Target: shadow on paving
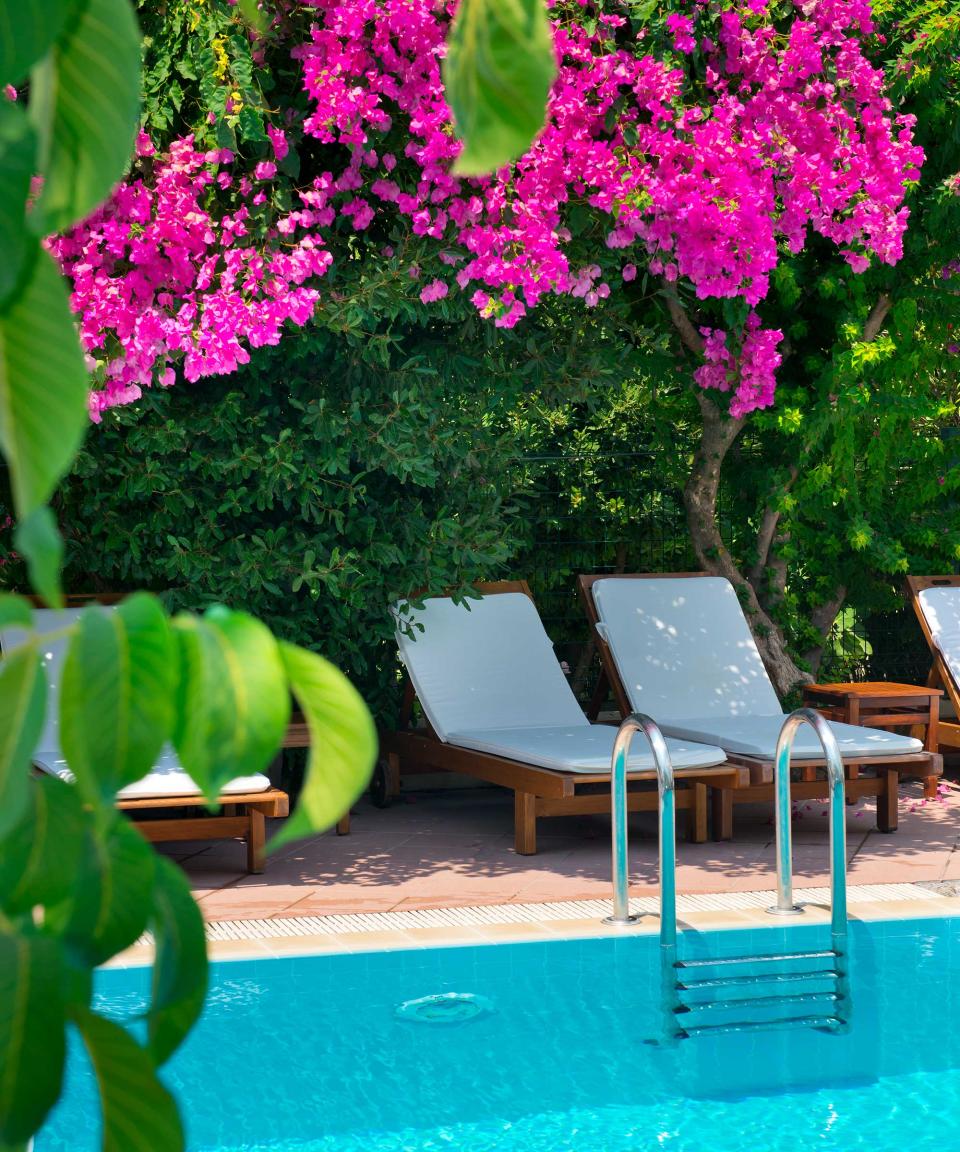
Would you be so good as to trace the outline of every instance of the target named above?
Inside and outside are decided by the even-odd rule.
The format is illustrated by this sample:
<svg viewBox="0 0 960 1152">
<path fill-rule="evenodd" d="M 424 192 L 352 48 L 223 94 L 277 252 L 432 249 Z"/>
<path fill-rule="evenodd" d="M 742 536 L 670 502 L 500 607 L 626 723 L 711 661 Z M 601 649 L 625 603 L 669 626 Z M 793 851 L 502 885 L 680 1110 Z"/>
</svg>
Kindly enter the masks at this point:
<svg viewBox="0 0 960 1152">
<path fill-rule="evenodd" d="M 243 875 L 241 847 L 232 842 L 171 846 L 167 851 L 182 863 L 208 916 L 258 916 L 380 910 L 391 908 L 606 897 L 610 891 L 610 820 L 604 816 L 541 819 L 538 825 L 539 853 L 520 857 L 513 850 L 513 799 L 504 791 L 487 788 L 411 793 L 387 810 L 376 809 L 364 798 L 355 807 L 351 835 L 339 838 L 332 831 L 286 847 L 269 861 L 264 875 Z M 872 801 L 847 808 L 848 859 L 853 883 L 940 881 L 957 844 L 960 793 L 952 793 L 945 802 L 920 803 L 921 785 L 910 781 L 901 787 L 901 824 L 897 833 L 885 835 L 876 831 Z M 771 805 L 743 805 L 736 808 L 734 841 L 691 845 L 681 823 L 678 845 L 678 888 L 687 893 L 772 888 L 775 874 L 774 834 Z M 797 883 L 823 883 L 828 867 L 828 822 L 825 805 L 814 802 L 798 805 L 792 827 Z M 631 815 L 630 877 L 635 891 L 655 890 L 657 879 L 657 827 L 654 813 Z"/>
</svg>

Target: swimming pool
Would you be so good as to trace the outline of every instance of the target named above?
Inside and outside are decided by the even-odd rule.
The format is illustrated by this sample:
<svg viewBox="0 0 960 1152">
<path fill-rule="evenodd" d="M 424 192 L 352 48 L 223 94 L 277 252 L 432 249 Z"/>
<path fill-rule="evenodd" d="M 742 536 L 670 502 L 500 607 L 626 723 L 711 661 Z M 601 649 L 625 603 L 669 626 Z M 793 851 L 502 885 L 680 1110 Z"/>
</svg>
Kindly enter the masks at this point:
<svg viewBox="0 0 960 1152">
<path fill-rule="evenodd" d="M 960 919 L 922 919 L 850 924 L 851 1026 L 843 1035 L 809 1030 L 713 1035 L 662 1047 L 658 941 L 646 936 L 229 962 L 213 965 L 211 998 L 201 1024 L 163 1074 L 183 1103 L 191 1152 L 616 1152 L 665 1148 L 675 1152 L 803 1152 L 811 1149 L 940 1152 L 955 1148 L 960 1110 Z M 74 1051 L 67 1093 L 37 1142 L 37 1152 L 86 1152 L 98 1148 L 91 1075 Z M 803 926 L 743 932 L 683 933 L 681 956 L 729 955 L 830 946 L 826 927 Z M 119 1018 L 134 1016 L 146 1004 L 147 971 L 116 968 L 99 977 L 100 1005 Z M 405 1002 L 444 992 L 471 993 L 480 1011 L 463 1023 L 413 1022 L 397 1012 Z"/>
</svg>

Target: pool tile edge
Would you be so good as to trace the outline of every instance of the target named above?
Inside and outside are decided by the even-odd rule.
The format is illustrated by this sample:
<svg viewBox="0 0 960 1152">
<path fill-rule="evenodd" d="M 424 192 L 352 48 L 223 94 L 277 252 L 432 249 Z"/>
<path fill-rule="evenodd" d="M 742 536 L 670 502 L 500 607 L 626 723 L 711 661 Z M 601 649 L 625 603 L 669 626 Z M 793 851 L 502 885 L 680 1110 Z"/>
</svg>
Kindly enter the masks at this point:
<svg viewBox="0 0 960 1152">
<path fill-rule="evenodd" d="M 422 948 L 477 946 L 501 943 L 527 943 L 602 937 L 623 938 L 657 933 L 660 921 L 653 912 L 644 912 L 637 923 L 628 927 L 604 924 L 600 916 L 589 915 L 543 918 L 520 922 L 444 924 L 410 926 L 369 931 L 323 931 L 285 934 L 282 920 L 272 922 L 270 935 L 249 935 L 242 938 L 208 939 L 208 954 L 213 961 L 264 959 L 305 955 L 415 950 Z M 960 897 L 912 893 L 906 898 L 896 898 L 897 892 L 878 899 L 850 900 L 849 910 L 850 920 L 881 920 L 960 916 Z M 764 905 L 749 907 L 691 909 L 680 912 L 679 921 L 682 930 L 717 931 L 756 928 L 782 928 L 785 924 L 768 915 Z M 104 967 L 140 967 L 153 961 L 153 944 L 143 940 L 107 963 Z M 806 915 L 793 923 L 800 925 L 824 923 L 830 919 L 825 901 L 806 899 Z"/>
</svg>

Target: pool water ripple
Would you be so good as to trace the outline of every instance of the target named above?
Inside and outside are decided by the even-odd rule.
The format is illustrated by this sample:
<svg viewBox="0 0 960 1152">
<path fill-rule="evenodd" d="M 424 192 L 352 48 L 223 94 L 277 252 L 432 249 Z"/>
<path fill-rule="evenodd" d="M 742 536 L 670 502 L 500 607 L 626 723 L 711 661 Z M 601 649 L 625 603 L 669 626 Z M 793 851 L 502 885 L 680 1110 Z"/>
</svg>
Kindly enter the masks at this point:
<svg viewBox="0 0 960 1152">
<path fill-rule="evenodd" d="M 960 1097 L 960 920 L 923 920 L 851 924 L 852 1024 L 843 1036 L 805 1030 L 711 1036 L 660 1046 L 664 1023 L 657 941 L 640 937 L 241 961 L 213 965 L 210 999 L 200 1025 L 163 1073 L 183 1103 L 191 1152 L 615 1152 L 668 1149 L 672 1152 L 946 1152 L 957 1146 Z M 37 1152 L 91 1152 L 99 1146 L 93 1079 L 77 1045 L 72 1045 L 67 1092 L 37 1142 Z M 686 935 L 680 949 L 686 956 L 730 955 L 823 947 L 825 928 L 801 927 Z M 494 1009 L 467 1021 L 432 1027 L 397 1018 L 401 1004 L 447 993 L 468 993 Z M 127 1020 L 141 1011 L 150 988 L 147 970 L 119 969 L 99 974 L 98 1005 Z"/>
</svg>

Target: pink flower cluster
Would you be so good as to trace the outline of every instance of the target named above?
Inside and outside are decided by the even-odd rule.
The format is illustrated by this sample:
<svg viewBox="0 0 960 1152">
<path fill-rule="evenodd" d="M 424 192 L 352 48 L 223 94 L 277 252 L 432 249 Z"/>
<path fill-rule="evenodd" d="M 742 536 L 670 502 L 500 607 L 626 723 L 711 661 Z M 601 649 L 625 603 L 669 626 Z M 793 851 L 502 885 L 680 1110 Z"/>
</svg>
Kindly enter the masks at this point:
<svg viewBox="0 0 960 1152">
<path fill-rule="evenodd" d="M 756 312 L 750 312 L 741 335 L 739 355 L 735 355 L 728 346 L 728 334 L 723 330 L 704 328 L 700 330 L 704 340 L 704 358 L 706 363 L 694 372 L 695 381 L 703 388 L 713 388 L 724 392 L 735 389 L 730 406 L 730 414 L 737 419 L 756 409 L 766 407 L 773 403 L 776 384 L 776 371 L 783 360 L 776 349 L 783 338 L 782 331 L 763 328 Z"/>
<path fill-rule="evenodd" d="M 548 293 L 571 295 L 596 308 L 617 281 L 633 281 L 638 264 L 669 281 L 685 279 L 700 299 L 740 297 L 752 307 L 741 333 L 711 332 L 699 384 L 733 391 L 731 408 L 739 414 L 772 402 L 780 333 L 763 329 L 755 310 L 767 293 L 780 244 L 799 252 L 811 229 L 833 242 L 853 269 L 900 259 L 908 214 L 903 198 L 923 159 L 908 117 L 896 117 L 861 43 L 871 29 L 868 0 L 801 0 L 785 34 L 766 18 L 766 0 L 736 0 L 723 11 L 695 2 L 665 22 L 677 55 L 659 60 L 621 32 L 626 16 L 602 11 L 589 30 L 567 18 L 554 24 L 558 71 L 543 132 L 518 163 L 485 180 L 458 180 L 450 171 L 461 144 L 454 138 L 440 73 L 451 6 L 435 0 L 307 0 L 313 21 L 305 41 L 292 47 L 311 105 L 301 121 L 284 125 L 330 147 L 330 168 L 298 192 L 301 207 L 248 238 L 248 208 L 267 207 L 276 164 L 260 160 L 251 177 L 234 178 L 227 156 L 196 153 L 189 139 L 179 142 L 146 179 L 123 186 L 108 209 L 54 247 L 73 283 L 84 340 L 106 363 L 107 384 L 94 406 L 129 400 L 152 376 L 169 381 L 171 356 L 183 353 L 186 378 L 231 370 L 247 357 L 244 344 L 275 343 L 286 320 L 304 324 L 318 295 L 313 283 L 330 265 L 333 221 L 358 236 L 382 223 L 370 252 L 382 252 L 382 235 L 401 221 L 421 241 L 414 278 L 426 273 L 419 299 L 429 305 L 458 287 L 497 326 L 512 327 Z M 706 61 L 708 100 L 688 77 L 682 57 L 699 46 Z M 215 218 L 202 194 L 214 184 L 220 201 L 239 191 L 239 206 Z M 270 138 L 278 162 L 289 147 L 286 133 L 272 128 Z"/>
<path fill-rule="evenodd" d="M 594 220 L 606 220 L 608 249 L 643 248 L 651 273 L 692 282 L 700 299 L 740 296 L 754 307 L 766 296 L 780 241 L 797 253 L 811 228 L 834 242 L 853 269 L 861 272 L 872 257 L 890 264 L 900 259 L 908 212 L 902 201 L 924 158 L 912 141 L 912 120 L 894 115 L 882 87 L 882 73 L 864 57 L 861 40 L 872 28 L 867 0 L 804 0 L 785 36 L 763 20 L 766 0 L 748 0 L 712 18 L 699 3 L 665 21 L 677 51 L 692 52 L 698 24 L 704 23 L 710 103 L 695 103 L 679 67 L 618 45 L 614 36 L 624 17 L 602 14 L 594 34 L 568 21 L 554 28 L 559 68 L 543 133 L 519 163 L 486 181 L 458 181 L 449 172 L 457 151 L 439 72 L 447 18 L 431 0 L 310 0 L 318 18 L 308 43 L 296 50 L 314 109 L 303 128 L 320 141 L 349 145 L 353 157 L 336 184 L 349 190 L 354 225 L 368 227 L 380 213 L 405 215 L 414 233 L 465 250 L 454 280 L 498 326 L 512 326 L 547 293 L 572 294 L 592 307 L 611 290 L 574 236 L 569 208 L 588 204 Z M 772 402 L 777 336 L 762 331 L 754 313 L 739 341 L 735 406 L 743 411 Z M 720 365 L 708 363 L 697 377 L 714 381 Z M 399 150 L 414 164 L 394 170 Z"/>
<path fill-rule="evenodd" d="M 47 242 L 72 284 L 71 305 L 80 316 L 80 337 L 103 384 L 90 395 L 90 417 L 98 423 L 105 408 L 134 401 L 155 380 L 167 386 L 175 381 L 172 360 L 182 358 L 184 378 L 193 382 L 203 376 L 229 373 L 249 360 L 248 348 L 277 343 L 287 320 L 303 326 L 313 314 L 319 291 L 305 282 L 325 273 L 333 259 L 312 227 L 317 217 L 309 208 L 271 221 L 262 243 L 248 242 L 255 215 L 268 211 L 267 193 L 254 190 L 250 179 L 232 174 L 233 156 L 228 151 L 197 152 L 189 136 L 174 143 L 167 157 L 155 165 L 151 180 L 140 179 L 120 185 L 108 205 L 71 232 Z M 141 132 L 136 148 L 142 159 L 154 155 L 149 138 Z M 223 209 L 231 193 L 239 193 L 238 207 Z M 220 204 L 219 215 L 207 205 Z M 207 200 L 212 187 L 219 194 Z"/>
</svg>

